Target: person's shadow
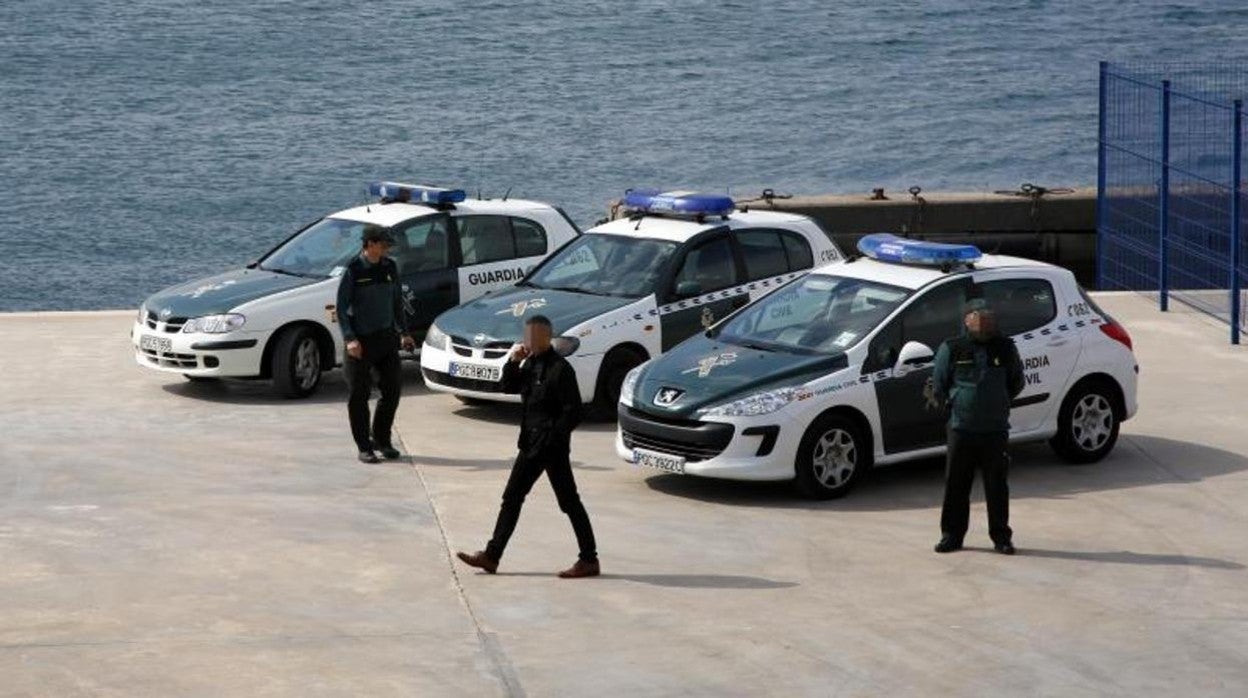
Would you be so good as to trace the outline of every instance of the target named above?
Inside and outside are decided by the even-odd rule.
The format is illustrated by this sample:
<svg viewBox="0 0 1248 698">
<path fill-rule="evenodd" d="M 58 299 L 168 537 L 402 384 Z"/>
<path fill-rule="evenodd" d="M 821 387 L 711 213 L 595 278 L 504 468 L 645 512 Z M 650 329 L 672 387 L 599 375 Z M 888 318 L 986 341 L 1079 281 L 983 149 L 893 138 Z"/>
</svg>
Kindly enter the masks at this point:
<svg viewBox="0 0 1248 698">
<path fill-rule="evenodd" d="M 745 575 L 687 574 L 625 574 L 605 573 L 596 578 L 602 580 L 614 580 L 661 587 L 691 589 L 755 590 L 792 588 L 799 585 L 795 582 L 786 582 Z M 552 577 L 550 572 L 498 572 L 495 576 L 528 577 Z"/>
</svg>

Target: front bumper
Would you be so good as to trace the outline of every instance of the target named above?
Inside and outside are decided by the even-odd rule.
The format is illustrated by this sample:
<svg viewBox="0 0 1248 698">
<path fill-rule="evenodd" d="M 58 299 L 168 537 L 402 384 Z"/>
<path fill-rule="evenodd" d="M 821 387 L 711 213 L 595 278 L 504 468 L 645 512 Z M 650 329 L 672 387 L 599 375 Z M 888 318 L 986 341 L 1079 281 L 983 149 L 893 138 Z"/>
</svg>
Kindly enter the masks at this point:
<svg viewBox="0 0 1248 698">
<path fill-rule="evenodd" d="M 254 377 L 262 374 L 262 359 L 267 333 L 238 331 L 224 334 L 166 332 L 134 322 L 131 331 L 131 339 L 137 365 L 154 370 L 197 377 Z M 167 349 L 143 348 L 142 338 L 146 336 L 168 341 Z"/>
<path fill-rule="evenodd" d="M 421 348 L 420 360 L 422 376 L 427 387 L 434 391 L 448 393 L 462 397 L 493 401 L 517 403 L 521 401 L 520 394 L 503 392 L 502 382 L 451 376 L 449 372 L 451 362 L 460 362 L 495 367 L 501 371 L 507 360 L 506 353 L 492 351 L 489 356 L 482 350 L 463 347 L 456 347 L 449 351 L 424 344 Z"/>
<path fill-rule="evenodd" d="M 626 462 L 634 463 L 633 448 L 640 448 L 685 458 L 684 473 L 688 475 L 750 481 L 774 481 L 791 479 L 794 475 L 794 455 L 796 448 L 790 426 L 787 430 L 773 414 L 758 418 L 729 419 L 710 421 L 685 420 L 661 418 L 621 405 L 618 412 L 619 424 L 615 441 L 617 455 Z"/>
</svg>

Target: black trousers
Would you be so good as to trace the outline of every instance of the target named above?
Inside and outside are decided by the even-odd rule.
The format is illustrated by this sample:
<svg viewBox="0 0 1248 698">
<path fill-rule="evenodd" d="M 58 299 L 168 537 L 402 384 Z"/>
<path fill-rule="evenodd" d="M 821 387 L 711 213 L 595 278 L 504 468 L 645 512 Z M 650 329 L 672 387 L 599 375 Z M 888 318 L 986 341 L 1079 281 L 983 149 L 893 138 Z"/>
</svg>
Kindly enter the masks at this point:
<svg viewBox="0 0 1248 698">
<path fill-rule="evenodd" d="M 385 332 L 358 338 L 363 346 L 363 357 L 357 360 L 348 355 L 344 356 L 344 372 L 349 385 L 348 414 L 353 438 L 360 451 L 370 450 L 375 447 L 389 447 L 391 443 L 391 431 L 401 392 L 402 374 L 398 335 L 393 332 Z M 372 373 L 375 368 L 378 374 L 378 385 L 381 396 L 377 404 L 370 435 L 369 414 L 369 400 L 373 382 Z"/>
<path fill-rule="evenodd" d="M 941 520 L 942 534 L 959 541 L 963 540 L 969 524 L 970 495 L 977 467 L 981 470 L 987 507 L 990 537 L 994 543 L 1010 542 L 1013 535 L 1009 525 L 1009 495 L 1007 478 L 1010 459 L 1007 452 L 1008 432 L 978 433 L 960 431 L 949 429 L 946 483 Z"/>
<path fill-rule="evenodd" d="M 507 544 L 517 524 L 524 500 L 542 473 L 546 473 L 557 499 L 560 508 L 570 519 L 578 543 L 580 559 L 586 561 L 597 560 L 596 542 L 589 517 L 579 497 L 568 454 L 560 449 L 554 452 L 548 451 L 530 455 L 521 452 L 516 458 L 502 498 L 502 502 L 492 539 L 488 543 L 485 552 L 494 560 L 500 560 Z"/>
</svg>

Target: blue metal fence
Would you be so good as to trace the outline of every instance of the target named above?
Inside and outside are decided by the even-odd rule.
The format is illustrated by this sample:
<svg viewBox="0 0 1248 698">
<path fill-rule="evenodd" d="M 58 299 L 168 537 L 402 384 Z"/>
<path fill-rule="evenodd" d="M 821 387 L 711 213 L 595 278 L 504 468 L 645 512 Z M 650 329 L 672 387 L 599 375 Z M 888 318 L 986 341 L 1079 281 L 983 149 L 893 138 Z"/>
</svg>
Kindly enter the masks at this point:
<svg viewBox="0 0 1248 698">
<path fill-rule="evenodd" d="M 1156 292 L 1160 308 L 1167 311 L 1171 298 L 1230 323 L 1232 343 L 1238 343 L 1245 323 L 1244 283 L 1248 278 L 1248 241 L 1239 232 L 1245 228 L 1243 198 L 1248 192 L 1242 178 L 1245 130 L 1242 99 L 1248 92 L 1248 64 L 1100 64 L 1100 109 L 1098 165 L 1098 287 Z"/>
</svg>

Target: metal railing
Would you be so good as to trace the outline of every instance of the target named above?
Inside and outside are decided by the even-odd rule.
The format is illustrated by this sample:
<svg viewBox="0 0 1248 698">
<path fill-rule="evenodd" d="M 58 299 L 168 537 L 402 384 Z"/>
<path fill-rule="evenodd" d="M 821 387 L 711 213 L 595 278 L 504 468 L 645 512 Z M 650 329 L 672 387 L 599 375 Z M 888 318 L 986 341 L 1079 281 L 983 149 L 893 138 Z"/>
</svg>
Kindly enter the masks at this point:
<svg viewBox="0 0 1248 698">
<path fill-rule="evenodd" d="M 1229 323 L 1232 343 L 1238 344 L 1245 324 L 1244 280 L 1248 278 L 1248 240 L 1244 240 L 1243 167 L 1245 130 L 1242 99 L 1248 92 L 1248 64 L 1118 64 L 1100 63 L 1098 149 L 1097 270 L 1098 288 L 1156 292 L 1161 311 L 1168 310 L 1171 298 Z"/>
</svg>

